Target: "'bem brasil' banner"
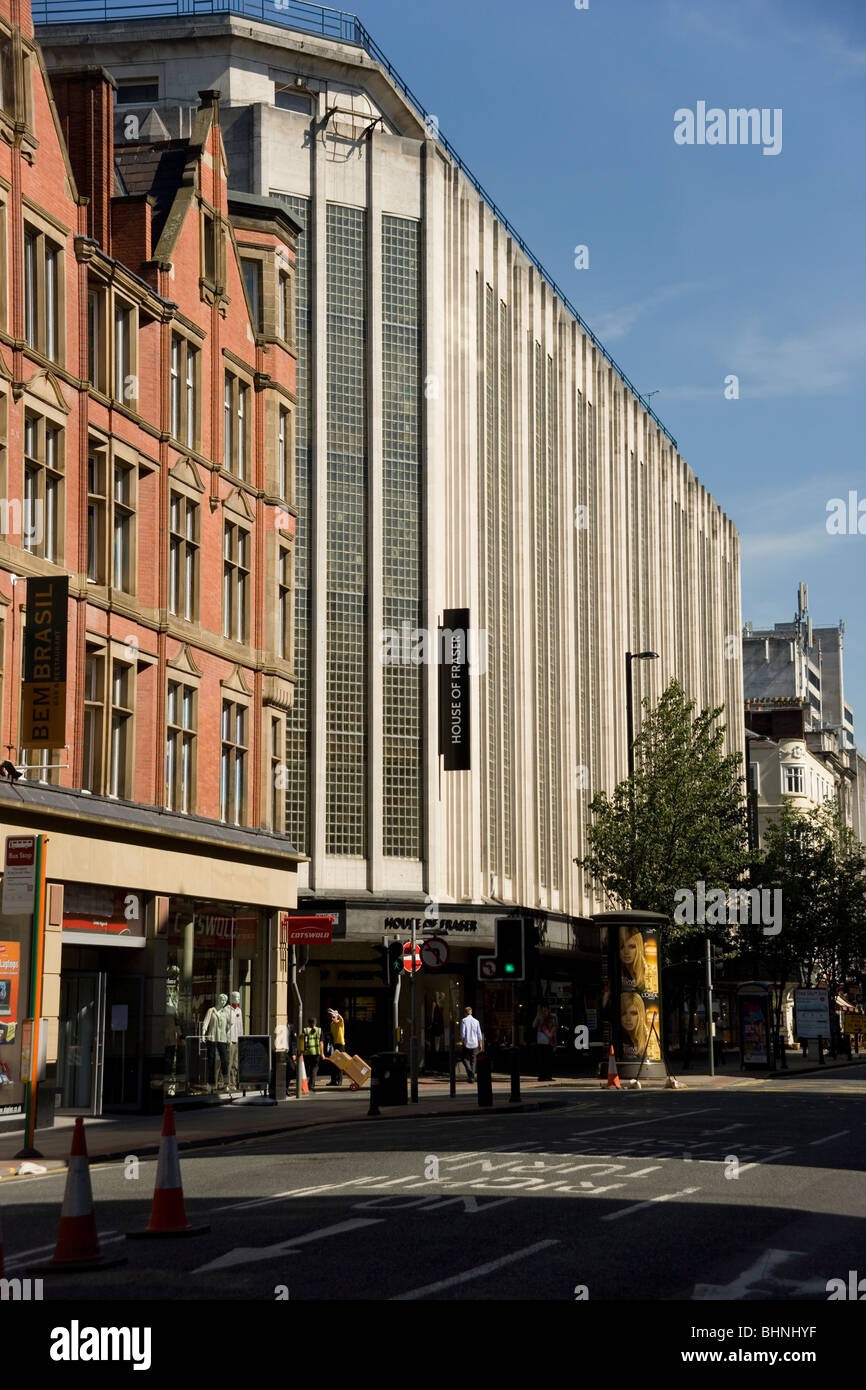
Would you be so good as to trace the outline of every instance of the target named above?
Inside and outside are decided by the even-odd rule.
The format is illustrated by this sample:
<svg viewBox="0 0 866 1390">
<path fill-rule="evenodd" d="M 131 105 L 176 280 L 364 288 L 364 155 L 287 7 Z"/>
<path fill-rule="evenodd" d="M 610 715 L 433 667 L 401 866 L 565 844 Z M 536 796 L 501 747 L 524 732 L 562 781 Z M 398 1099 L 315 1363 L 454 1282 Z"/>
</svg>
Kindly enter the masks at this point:
<svg viewBox="0 0 866 1390">
<path fill-rule="evenodd" d="M 68 576 L 54 578 L 32 577 L 27 580 L 22 699 L 22 748 L 39 750 L 63 748 L 66 743 L 65 730 L 67 665 L 66 660 L 68 620 Z"/>
</svg>

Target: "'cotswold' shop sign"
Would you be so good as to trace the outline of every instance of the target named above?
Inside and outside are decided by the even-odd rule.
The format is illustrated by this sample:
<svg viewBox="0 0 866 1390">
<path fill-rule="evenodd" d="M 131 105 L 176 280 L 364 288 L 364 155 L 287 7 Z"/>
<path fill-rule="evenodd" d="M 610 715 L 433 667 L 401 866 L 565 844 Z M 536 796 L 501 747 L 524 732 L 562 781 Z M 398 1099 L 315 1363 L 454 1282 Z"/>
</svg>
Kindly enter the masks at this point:
<svg viewBox="0 0 866 1390">
<path fill-rule="evenodd" d="M 476 933 L 478 929 L 478 922 L 473 919 L 453 919 L 445 918 L 431 919 L 394 916 L 384 918 L 384 930 L 411 931 L 413 927 L 430 935 L 438 935 L 452 933 Z"/>
</svg>

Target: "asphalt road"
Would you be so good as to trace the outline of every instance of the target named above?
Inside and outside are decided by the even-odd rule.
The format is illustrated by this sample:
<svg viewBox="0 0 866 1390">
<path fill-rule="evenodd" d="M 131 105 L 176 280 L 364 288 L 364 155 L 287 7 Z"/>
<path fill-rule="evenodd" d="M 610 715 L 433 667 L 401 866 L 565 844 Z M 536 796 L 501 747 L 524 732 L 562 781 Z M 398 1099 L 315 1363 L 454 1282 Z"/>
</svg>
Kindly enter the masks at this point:
<svg viewBox="0 0 866 1390">
<path fill-rule="evenodd" d="M 147 1225 L 156 1167 L 154 1160 L 91 1167 L 98 1226 L 105 1254 L 129 1259 L 122 1267 L 46 1279 L 43 1298 L 53 1302 L 112 1299 L 375 1300 L 764 1300 L 827 1301 L 827 1280 L 866 1270 L 863 1080 L 813 1076 L 723 1092 L 559 1092 L 559 1107 L 521 1115 L 502 1108 L 463 1117 L 426 1119 L 407 1113 L 197 1151 L 181 1159 L 190 1222 L 210 1224 L 206 1234 L 160 1242 L 124 1240 L 123 1233 Z M 0 1189 L 8 1278 L 54 1251 L 64 1176 L 5 1181 Z"/>
</svg>

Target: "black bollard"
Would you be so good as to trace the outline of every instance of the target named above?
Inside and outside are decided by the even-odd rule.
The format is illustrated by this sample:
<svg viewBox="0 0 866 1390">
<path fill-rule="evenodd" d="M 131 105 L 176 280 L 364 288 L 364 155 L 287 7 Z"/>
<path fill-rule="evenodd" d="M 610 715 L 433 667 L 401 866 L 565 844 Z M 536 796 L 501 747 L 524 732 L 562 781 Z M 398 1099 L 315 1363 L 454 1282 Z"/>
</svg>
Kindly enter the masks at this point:
<svg viewBox="0 0 866 1390">
<path fill-rule="evenodd" d="M 378 1091 L 379 1079 L 374 1070 L 370 1082 L 370 1105 L 367 1113 L 369 1117 L 379 1117 L 381 1114 L 378 1102 Z"/>
<path fill-rule="evenodd" d="M 480 1108 L 492 1107 L 493 1103 L 492 1072 L 491 1062 L 485 1053 L 478 1057 L 476 1068 L 478 1103 Z"/>
<path fill-rule="evenodd" d="M 511 1064 L 511 1088 L 509 1104 L 520 1103 L 521 1099 L 520 1076 L 519 1051 L 518 1047 L 512 1047 Z"/>
</svg>

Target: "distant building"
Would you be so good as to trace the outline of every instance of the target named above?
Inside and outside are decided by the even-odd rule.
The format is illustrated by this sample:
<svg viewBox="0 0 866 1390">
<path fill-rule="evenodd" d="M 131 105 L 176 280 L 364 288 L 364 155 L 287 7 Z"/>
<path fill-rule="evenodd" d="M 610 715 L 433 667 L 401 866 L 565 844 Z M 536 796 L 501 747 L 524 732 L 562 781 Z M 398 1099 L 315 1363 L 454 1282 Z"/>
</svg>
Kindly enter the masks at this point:
<svg viewBox="0 0 866 1390">
<path fill-rule="evenodd" d="M 761 838 L 768 823 L 777 817 L 786 797 L 802 810 L 818 806 L 831 797 L 837 797 L 847 824 L 856 828 L 866 821 L 861 808 L 866 802 L 866 791 L 857 774 L 866 766 L 855 750 L 853 711 L 844 696 L 843 641 L 845 626 L 815 628 L 808 615 L 808 589 L 801 583 L 798 592 L 798 607 L 793 621 L 758 630 L 749 622 L 743 630 L 743 662 L 746 734 L 753 805 L 757 812 L 758 834 Z"/>
</svg>

